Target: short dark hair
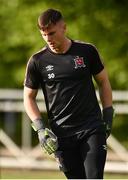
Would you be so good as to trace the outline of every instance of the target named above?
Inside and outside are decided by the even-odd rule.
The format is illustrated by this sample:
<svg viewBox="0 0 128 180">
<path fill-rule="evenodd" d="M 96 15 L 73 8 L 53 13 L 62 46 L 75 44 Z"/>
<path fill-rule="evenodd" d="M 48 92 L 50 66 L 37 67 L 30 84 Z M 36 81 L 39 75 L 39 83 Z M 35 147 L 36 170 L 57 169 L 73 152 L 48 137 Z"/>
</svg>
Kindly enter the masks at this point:
<svg viewBox="0 0 128 180">
<path fill-rule="evenodd" d="M 51 24 L 55 24 L 59 21 L 63 19 L 63 17 L 60 11 L 53 9 L 47 9 L 46 11 L 42 12 L 38 19 L 38 25 L 39 29 L 43 29 L 48 28 L 49 25 Z"/>
</svg>

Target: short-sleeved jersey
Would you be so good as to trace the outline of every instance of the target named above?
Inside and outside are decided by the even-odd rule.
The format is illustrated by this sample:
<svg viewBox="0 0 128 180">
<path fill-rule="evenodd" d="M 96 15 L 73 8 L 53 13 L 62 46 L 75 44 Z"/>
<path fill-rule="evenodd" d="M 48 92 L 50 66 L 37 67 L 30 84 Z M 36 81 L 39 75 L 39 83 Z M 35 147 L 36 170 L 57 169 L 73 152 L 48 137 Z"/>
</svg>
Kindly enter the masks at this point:
<svg viewBox="0 0 128 180">
<path fill-rule="evenodd" d="M 31 57 L 28 63 L 27 67 L 25 80 L 24 85 L 32 89 L 37 89 L 41 87 L 43 91 L 47 110 L 49 121 L 51 128 L 55 134 L 59 137 L 63 137 L 70 136 L 84 130 L 96 127 L 101 124 L 101 112 L 96 96 L 95 89 L 93 83 L 92 76 L 97 74 L 102 71 L 104 67 L 102 63 L 99 55 L 96 49 L 93 45 L 87 43 L 83 43 L 76 41 L 72 41 L 72 44 L 68 51 L 64 54 L 57 54 L 52 52 L 47 46 L 42 50 Z"/>
</svg>

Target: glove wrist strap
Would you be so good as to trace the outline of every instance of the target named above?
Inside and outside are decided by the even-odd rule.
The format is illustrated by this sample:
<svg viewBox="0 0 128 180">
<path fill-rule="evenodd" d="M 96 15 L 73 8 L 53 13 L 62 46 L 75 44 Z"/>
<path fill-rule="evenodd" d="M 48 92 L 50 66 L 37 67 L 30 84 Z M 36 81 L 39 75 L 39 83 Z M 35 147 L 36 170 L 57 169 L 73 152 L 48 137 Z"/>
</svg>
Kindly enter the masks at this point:
<svg viewBox="0 0 128 180">
<path fill-rule="evenodd" d="M 45 127 L 43 123 L 43 119 L 41 118 L 37 119 L 35 119 L 31 124 L 32 128 L 36 131 L 38 131 L 42 129 L 45 129 Z"/>
<path fill-rule="evenodd" d="M 103 120 L 107 123 L 111 123 L 112 125 L 112 122 L 114 114 L 114 110 L 112 106 L 108 107 L 107 107 L 103 109 Z"/>
</svg>

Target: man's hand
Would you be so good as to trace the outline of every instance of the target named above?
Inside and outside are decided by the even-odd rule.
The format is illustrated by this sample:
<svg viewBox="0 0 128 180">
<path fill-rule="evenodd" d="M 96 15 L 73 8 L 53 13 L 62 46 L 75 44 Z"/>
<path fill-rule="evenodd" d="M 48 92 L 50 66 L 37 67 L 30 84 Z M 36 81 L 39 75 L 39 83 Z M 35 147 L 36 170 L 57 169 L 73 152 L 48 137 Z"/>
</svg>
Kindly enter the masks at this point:
<svg viewBox="0 0 128 180">
<path fill-rule="evenodd" d="M 47 128 L 39 130 L 38 131 L 38 135 L 41 146 L 44 151 L 45 152 L 49 154 L 50 154 L 54 153 L 57 149 L 58 147 L 58 143 L 56 135 L 50 130 Z"/>
<path fill-rule="evenodd" d="M 104 108 L 103 111 L 103 120 L 105 125 L 106 131 L 106 138 L 108 138 L 110 136 L 112 128 L 113 117 L 114 115 L 114 110 L 112 106 L 110 107 Z"/>
<path fill-rule="evenodd" d="M 110 136 L 112 128 L 112 124 L 105 123 L 106 134 L 106 138 L 108 138 Z"/>
<path fill-rule="evenodd" d="M 35 121 L 34 119 L 32 124 L 31 124 L 33 129 L 36 131 L 37 131 L 39 139 L 39 141 L 43 150 L 49 154 L 50 154 L 54 153 L 57 149 L 58 147 L 58 143 L 57 136 L 49 129 L 44 126 L 43 121 L 41 118 L 37 118 Z"/>
</svg>

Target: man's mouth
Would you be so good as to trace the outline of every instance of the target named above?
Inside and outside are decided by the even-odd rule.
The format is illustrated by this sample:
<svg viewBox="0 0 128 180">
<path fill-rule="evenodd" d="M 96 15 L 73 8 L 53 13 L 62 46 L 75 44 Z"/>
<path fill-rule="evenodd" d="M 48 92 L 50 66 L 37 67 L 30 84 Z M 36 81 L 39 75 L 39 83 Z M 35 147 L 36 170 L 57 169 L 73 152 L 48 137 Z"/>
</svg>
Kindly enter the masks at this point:
<svg viewBox="0 0 128 180">
<path fill-rule="evenodd" d="M 54 46 L 54 43 L 49 43 L 50 46 Z"/>
</svg>

